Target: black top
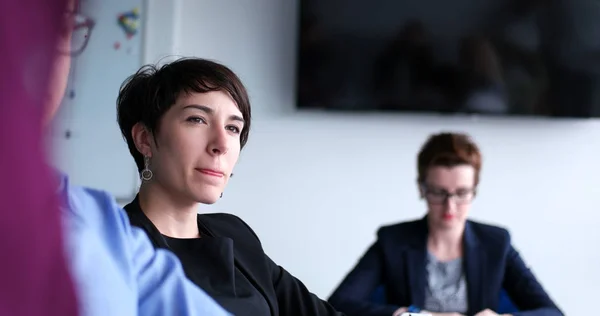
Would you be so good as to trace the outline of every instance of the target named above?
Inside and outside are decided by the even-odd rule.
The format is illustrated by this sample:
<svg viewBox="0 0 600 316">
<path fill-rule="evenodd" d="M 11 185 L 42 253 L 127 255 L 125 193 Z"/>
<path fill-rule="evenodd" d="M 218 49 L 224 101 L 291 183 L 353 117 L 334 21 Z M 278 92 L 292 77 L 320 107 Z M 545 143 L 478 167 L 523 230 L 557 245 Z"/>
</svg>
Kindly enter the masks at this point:
<svg viewBox="0 0 600 316">
<path fill-rule="evenodd" d="M 227 310 L 237 315 L 304 316 L 313 316 L 330 315 L 343 316 L 343 314 L 335 311 L 327 302 L 321 300 L 309 291 L 301 282 L 275 263 L 266 255 L 258 238 L 248 225 L 236 216 L 222 213 L 198 215 L 198 225 L 202 237 L 197 239 L 179 239 L 167 237 L 161 234 L 143 212 L 137 198 L 125 207 L 132 225 L 142 228 L 148 235 L 155 247 L 169 249 L 175 253 L 181 261 L 188 278 L 205 291 Z"/>
</svg>

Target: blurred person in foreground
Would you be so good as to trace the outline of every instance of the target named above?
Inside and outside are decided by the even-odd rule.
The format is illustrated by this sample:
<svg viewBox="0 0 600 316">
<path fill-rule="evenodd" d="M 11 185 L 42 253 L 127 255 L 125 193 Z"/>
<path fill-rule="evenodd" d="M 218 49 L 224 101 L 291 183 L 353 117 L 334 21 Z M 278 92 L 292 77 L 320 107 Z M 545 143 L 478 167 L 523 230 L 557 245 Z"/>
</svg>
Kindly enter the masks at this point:
<svg viewBox="0 0 600 316">
<path fill-rule="evenodd" d="M 468 220 L 472 200 L 476 195 L 483 158 L 478 147 L 466 134 L 442 133 L 431 136 L 423 146 L 418 156 L 418 176 L 417 183 L 421 198 L 425 200 L 428 208 L 426 216 L 420 220 L 405 222 L 380 228 L 377 235 L 378 239 L 363 256 L 330 298 L 332 305 L 348 315 L 373 316 L 395 316 L 407 312 L 430 313 L 435 316 L 456 315 L 496 316 L 502 291 L 506 291 L 518 310 L 514 315 L 529 316 L 559 316 L 563 315 L 512 245 L 509 232 L 505 229 Z M 380 286 L 385 290 L 385 303 L 375 303 L 371 296 Z"/>
<path fill-rule="evenodd" d="M 173 254 L 163 250 L 155 250 L 143 231 L 130 226 L 127 216 L 110 195 L 104 192 L 75 186 L 69 183 L 67 177 L 57 172 L 53 174 L 43 167 L 42 143 L 43 123 L 49 123 L 60 104 L 65 91 L 72 53 L 79 50 L 71 45 L 73 31 L 83 26 L 86 19 L 76 12 L 75 1 L 46 1 L 33 4 L 32 0 L 18 2 L 21 10 L 27 9 L 31 18 L 44 14 L 52 15 L 54 25 L 40 24 L 36 30 L 57 40 L 36 43 L 21 50 L 9 64 L 16 77 L 8 77 L 4 72 L 3 79 L 12 81 L 2 85 L 2 93 L 11 96 L 20 92 L 19 99 L 8 98 L 9 101 L 34 100 L 38 107 L 23 109 L 22 115 L 30 120 L 15 122 L 22 124 L 3 131 L 2 139 L 22 137 L 18 132 L 29 129 L 30 142 L 11 146 L 7 149 L 19 150 L 19 146 L 27 145 L 29 150 L 39 154 L 31 156 L 25 151 L 14 151 L 22 156 L 11 155 L 13 165 L 2 163 L 2 168 L 8 169 L 2 176 L 15 181 L 11 190 L 2 190 L 3 202 L 13 202 L 15 207 L 7 210 L 14 216 L 25 216 L 34 223 L 49 217 L 48 226 L 53 228 L 49 235 L 44 235 L 49 229 L 41 229 L 28 223 L 7 221 L 21 231 L 25 228 L 23 238 L 28 238 L 30 233 L 40 239 L 39 244 L 24 243 L 18 236 L 12 236 L 11 242 L 20 246 L 13 252 L 17 259 L 21 252 L 44 251 L 47 257 L 56 257 L 56 268 L 48 267 L 41 271 L 43 262 L 22 262 L 25 274 L 32 273 L 43 280 L 56 279 L 59 286 L 40 294 L 40 302 L 74 297 L 68 286 L 67 270 L 72 278 L 79 305 L 59 315 L 72 315 L 76 309 L 80 315 L 144 315 L 229 315 L 218 304 L 185 277 L 179 261 Z M 19 20 L 12 16 L 8 19 L 17 25 L 25 21 L 36 24 L 40 21 L 23 18 Z M 60 220 L 63 224 L 64 251 L 60 244 Z M 59 255 L 65 253 L 68 270 L 61 265 Z M 4 36 L 9 33 L 15 33 L 14 38 L 36 34 L 23 34 L 19 32 L 0 32 Z M 53 186 L 40 184 L 39 179 L 53 179 Z M 8 106 L 25 106 L 19 103 L 3 104 L 3 111 Z M 48 80 L 40 80 L 39 74 L 48 74 Z M 0 310 L 1 315 L 16 315 L 12 313 Z M 44 314 L 57 314 L 52 310 L 46 310 Z M 57 201 L 54 208 L 47 201 Z M 15 288 L 26 286 L 16 282 Z M 6 260 L 16 260 L 11 254 Z M 36 301 L 27 301 L 33 305 L 40 303 Z M 5 290 L 1 294 L 6 296 L 9 290 Z M 4 278 L 1 286 L 7 286 Z M 64 301 L 72 305 L 76 301 Z"/>
<path fill-rule="evenodd" d="M 40 59 L 34 75 L 28 73 L 32 52 L 37 52 L 40 58 L 52 55 L 61 21 L 62 0 L 20 0 L 16 1 L 0 1 L 0 60 L 4 61 L 0 81 L 0 172 L 3 181 L 0 187 L 0 198 L 2 202 L 0 226 L 0 251 L 3 257 L 0 266 L 0 315 L 21 316 L 54 315 L 68 316 L 77 315 L 77 303 L 74 289 L 65 258 L 58 202 L 53 192 L 50 173 L 45 164 L 42 141 L 42 97 L 47 85 L 51 58 Z M 18 30 L 11 31 L 18 25 Z"/>
</svg>

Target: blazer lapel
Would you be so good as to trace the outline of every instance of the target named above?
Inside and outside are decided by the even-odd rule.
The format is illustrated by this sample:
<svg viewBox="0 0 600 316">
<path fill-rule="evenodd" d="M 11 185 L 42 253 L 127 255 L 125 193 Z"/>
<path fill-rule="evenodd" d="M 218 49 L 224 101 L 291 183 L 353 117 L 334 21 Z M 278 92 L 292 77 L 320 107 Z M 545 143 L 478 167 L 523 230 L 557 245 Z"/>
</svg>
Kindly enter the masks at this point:
<svg viewBox="0 0 600 316">
<path fill-rule="evenodd" d="M 155 226 L 150 220 L 143 212 L 139 204 L 138 196 L 136 195 L 135 199 L 130 203 L 123 208 L 127 212 L 131 225 L 141 228 L 144 230 L 155 247 L 166 248 L 168 249 L 169 247 L 166 241 L 158 230 Z"/>
<path fill-rule="evenodd" d="M 407 270 L 410 288 L 409 288 L 411 300 L 413 305 L 421 307 L 424 307 L 425 301 L 425 293 L 427 274 L 426 268 L 427 260 L 427 240 L 428 230 L 426 216 L 421 222 L 417 230 L 413 232 L 409 232 L 412 236 L 410 244 L 410 248 L 407 252 L 407 262 L 408 268 Z"/>
<path fill-rule="evenodd" d="M 484 298 L 482 295 L 486 282 L 485 276 L 486 274 L 485 268 L 487 263 L 485 252 L 480 249 L 477 237 L 472 230 L 469 222 L 466 222 L 463 244 L 464 248 L 463 255 L 464 259 L 464 268 L 467 284 L 467 293 L 469 314 L 472 315 L 481 311 L 486 305 L 483 300 Z"/>
<path fill-rule="evenodd" d="M 248 257 L 244 251 L 241 251 L 239 245 L 244 242 L 231 238 L 234 242 L 234 262 L 235 266 L 261 294 L 269 306 L 272 315 L 278 315 L 278 302 L 271 299 L 276 295 L 268 295 L 265 290 L 271 287 L 267 284 L 263 284 L 252 272 L 249 268 L 245 266 L 245 263 L 252 262 L 254 258 Z M 205 221 L 201 220 L 201 215 L 198 215 L 198 225 L 215 237 L 225 237 L 220 234 L 216 233 Z M 230 238 L 230 236 L 224 236 Z M 268 274 L 266 277 L 269 278 Z"/>
</svg>

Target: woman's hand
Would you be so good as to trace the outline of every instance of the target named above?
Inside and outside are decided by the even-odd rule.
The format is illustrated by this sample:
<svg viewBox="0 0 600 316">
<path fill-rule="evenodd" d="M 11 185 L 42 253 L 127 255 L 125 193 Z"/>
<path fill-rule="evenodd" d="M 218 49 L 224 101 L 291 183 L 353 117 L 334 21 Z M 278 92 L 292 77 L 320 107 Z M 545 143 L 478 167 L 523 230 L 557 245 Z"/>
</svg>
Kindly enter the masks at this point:
<svg viewBox="0 0 600 316">
<path fill-rule="evenodd" d="M 399 316 L 406 312 L 407 312 L 408 308 L 406 307 L 402 307 L 398 309 L 391 315 L 394 316 Z"/>
<path fill-rule="evenodd" d="M 501 314 L 503 315 L 498 314 L 495 312 L 489 309 L 486 309 L 476 314 L 475 316 L 513 316 L 510 314 Z"/>
</svg>

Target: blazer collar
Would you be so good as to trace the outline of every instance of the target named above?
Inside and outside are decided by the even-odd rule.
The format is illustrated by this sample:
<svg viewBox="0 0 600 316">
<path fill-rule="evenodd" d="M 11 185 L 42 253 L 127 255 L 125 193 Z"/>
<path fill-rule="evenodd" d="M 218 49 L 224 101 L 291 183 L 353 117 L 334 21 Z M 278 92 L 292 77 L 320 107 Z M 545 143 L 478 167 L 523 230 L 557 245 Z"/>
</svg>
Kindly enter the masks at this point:
<svg viewBox="0 0 600 316">
<path fill-rule="evenodd" d="M 463 263 L 465 275 L 467 283 L 468 314 L 474 314 L 484 309 L 486 304 L 483 300 L 484 288 L 487 282 L 485 278 L 486 274 L 487 260 L 486 250 L 480 247 L 480 242 L 478 237 L 474 230 L 473 225 L 470 221 L 467 221 L 463 238 Z"/>
<path fill-rule="evenodd" d="M 424 248 L 426 251 L 426 246 L 429 229 L 428 225 L 427 216 L 424 216 L 422 219 L 417 221 L 416 228 L 409 237 L 410 243 L 413 248 L 418 249 Z M 463 235 L 463 245 L 465 248 L 472 249 L 479 247 L 479 240 L 476 234 L 473 230 L 471 221 L 467 220 L 465 224 L 465 229 Z"/>
<path fill-rule="evenodd" d="M 139 201 L 139 197 L 137 194 L 133 201 L 126 205 L 124 208 L 128 215 L 131 225 L 142 228 L 144 230 L 155 247 L 169 248 L 168 244 L 166 240 L 160 232 L 152 222 L 145 214 L 142 210 Z"/>
<path fill-rule="evenodd" d="M 414 231 L 404 232 L 410 234 L 409 238 L 409 249 L 407 253 L 407 262 L 409 274 L 410 294 L 412 300 L 412 304 L 420 307 L 424 307 L 425 301 L 425 291 L 427 283 L 427 273 L 426 269 L 427 259 L 427 248 L 428 230 L 427 216 L 417 222 Z"/>
<path fill-rule="evenodd" d="M 249 257 L 247 251 L 244 251 L 234 244 L 234 264 L 240 271 L 255 287 L 263 296 L 269 305 L 272 315 L 277 314 L 277 301 L 273 299 L 274 295 L 267 295 L 266 290 L 270 287 L 269 283 L 259 280 L 247 265 L 255 260 L 255 257 Z M 124 207 L 130 219 L 132 225 L 140 227 L 145 230 L 155 247 L 170 249 L 167 241 L 141 209 L 138 196 L 136 195 L 135 199 L 130 203 Z M 199 228 L 212 236 L 217 237 L 224 237 L 212 229 L 209 224 L 200 219 L 201 215 L 197 215 Z"/>
</svg>

